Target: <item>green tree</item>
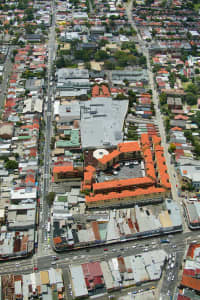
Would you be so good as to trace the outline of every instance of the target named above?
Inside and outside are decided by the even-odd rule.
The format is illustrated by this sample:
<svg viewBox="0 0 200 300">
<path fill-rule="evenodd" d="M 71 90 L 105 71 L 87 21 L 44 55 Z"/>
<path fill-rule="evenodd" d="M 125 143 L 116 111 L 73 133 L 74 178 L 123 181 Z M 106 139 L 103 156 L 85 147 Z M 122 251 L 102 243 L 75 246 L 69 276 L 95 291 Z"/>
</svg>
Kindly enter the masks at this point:
<svg viewBox="0 0 200 300">
<path fill-rule="evenodd" d="M 146 65 L 146 57 L 142 55 L 139 59 L 139 64 L 142 65 Z"/>
<path fill-rule="evenodd" d="M 29 8 L 25 9 L 25 18 L 27 21 L 31 21 L 34 20 L 34 9 L 32 8 Z"/>
<path fill-rule="evenodd" d="M 18 162 L 14 160 L 9 160 L 5 163 L 5 167 L 7 170 L 11 170 L 19 168 L 18 167 Z"/>
<path fill-rule="evenodd" d="M 56 193 L 55 195 L 55 192 L 48 192 L 50 193 L 46 196 L 46 200 L 49 206 L 51 206 L 53 204 L 55 197 Z"/>
<path fill-rule="evenodd" d="M 162 105 L 163 105 L 167 103 L 167 94 L 163 92 L 159 95 L 160 103 Z"/>
<path fill-rule="evenodd" d="M 107 52 L 103 50 L 99 50 L 95 53 L 94 57 L 96 61 L 101 61 L 107 59 L 109 57 Z"/>
<path fill-rule="evenodd" d="M 197 94 L 198 92 L 198 86 L 195 84 L 191 83 L 187 85 L 186 91 L 189 93 Z"/>
<path fill-rule="evenodd" d="M 167 117 L 165 120 L 165 127 L 167 134 L 169 132 L 170 128 L 170 119 Z"/>
<path fill-rule="evenodd" d="M 176 145 L 174 143 L 170 143 L 169 150 L 170 154 L 171 153 L 175 152 L 176 148 Z"/>
<path fill-rule="evenodd" d="M 62 56 L 58 58 L 56 62 L 56 66 L 57 68 L 61 68 L 65 67 L 65 61 L 63 56 Z"/>
<path fill-rule="evenodd" d="M 118 95 L 114 98 L 117 100 L 124 100 L 128 98 L 122 93 L 119 94 L 116 94 Z"/>
<path fill-rule="evenodd" d="M 185 97 L 186 102 L 190 105 L 194 105 L 197 104 L 197 97 L 198 99 L 197 95 L 194 94 L 190 92 L 191 93 L 187 93 Z"/>
</svg>

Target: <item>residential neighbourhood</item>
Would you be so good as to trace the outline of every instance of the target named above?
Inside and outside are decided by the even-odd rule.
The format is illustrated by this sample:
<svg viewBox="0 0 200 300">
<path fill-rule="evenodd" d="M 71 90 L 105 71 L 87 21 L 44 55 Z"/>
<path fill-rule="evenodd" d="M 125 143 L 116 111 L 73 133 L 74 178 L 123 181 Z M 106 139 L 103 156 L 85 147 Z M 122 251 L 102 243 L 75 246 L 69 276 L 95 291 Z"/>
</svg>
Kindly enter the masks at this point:
<svg viewBox="0 0 200 300">
<path fill-rule="evenodd" d="M 200 299 L 199 293 L 200 203 L 200 40 L 200 2 L 196 0 L 132 0 L 126 1 L 82 0 L 52 1 L 42 0 L 0 1 L 0 299 L 70 299 L 165 300 L 177 300 Z"/>
</svg>

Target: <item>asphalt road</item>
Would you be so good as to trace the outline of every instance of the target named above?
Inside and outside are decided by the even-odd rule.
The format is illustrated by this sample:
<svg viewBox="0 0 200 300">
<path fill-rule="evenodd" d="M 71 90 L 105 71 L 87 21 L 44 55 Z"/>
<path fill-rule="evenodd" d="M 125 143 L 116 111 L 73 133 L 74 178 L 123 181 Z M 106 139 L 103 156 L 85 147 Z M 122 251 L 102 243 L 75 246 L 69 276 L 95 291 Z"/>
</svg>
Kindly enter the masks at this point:
<svg viewBox="0 0 200 300">
<path fill-rule="evenodd" d="M 195 240 L 200 241 L 200 234 L 198 237 L 196 232 L 186 232 L 182 234 L 178 233 L 169 237 L 170 243 L 168 244 L 160 244 L 160 238 L 151 238 L 143 240 L 107 246 L 108 251 L 104 251 L 104 247 L 92 248 L 88 254 L 86 249 L 79 250 L 66 253 L 56 254 L 59 259 L 55 261 L 52 256 L 47 254 L 46 256 L 28 258 L 20 261 L 7 262 L 0 264 L 0 275 L 11 273 L 17 274 L 20 273 L 27 274 L 34 271 L 34 267 L 36 267 L 40 270 L 45 270 L 51 268 L 60 268 L 63 270 L 66 289 L 69 299 L 71 299 L 70 289 L 69 285 L 70 281 L 68 270 L 69 265 L 73 263 L 78 264 L 85 262 L 107 260 L 120 255 L 124 256 L 133 255 L 140 255 L 147 247 L 149 251 L 160 249 L 164 249 L 168 255 L 175 253 L 176 259 L 174 268 L 169 270 L 167 268 L 168 264 L 165 266 L 161 280 L 162 284 L 158 294 L 166 295 L 168 291 L 172 294 L 176 286 L 178 272 L 185 252 L 186 246 L 190 244 L 191 241 Z M 128 289 L 117 291 L 114 295 L 123 295 L 129 291 L 133 291 L 143 289 L 147 287 L 156 286 L 158 285 L 157 294 L 159 287 L 159 281 L 151 283 L 142 284 L 142 287 L 135 287 Z M 100 295 L 97 299 L 109 299 L 107 294 L 105 295 Z M 168 279 L 170 271 L 174 277 L 174 281 Z"/>
<path fill-rule="evenodd" d="M 196 232 L 192 232 L 188 232 L 175 234 L 168 238 L 171 242 L 168 244 L 160 244 L 160 238 L 149 238 L 144 240 L 128 242 L 107 246 L 108 251 L 104 251 L 105 247 L 97 247 L 93 248 L 87 253 L 87 249 L 83 249 L 72 251 L 60 253 L 54 253 L 59 259 L 55 262 L 59 267 L 63 268 L 65 264 L 68 265 L 72 263 L 78 263 L 86 261 L 90 261 L 114 257 L 121 255 L 126 256 L 124 255 L 138 254 L 144 251 L 145 248 L 148 248 L 148 251 L 164 248 L 168 253 L 173 252 L 177 252 L 185 250 L 185 246 L 190 244 L 191 241 L 195 240 L 200 241 L 200 234 L 198 237 Z M 48 255 L 37 256 L 20 260 L 20 265 L 16 268 L 13 267 L 19 262 L 17 261 L 2 262 L 0 265 L 0 275 L 6 272 L 5 270 L 9 269 L 14 272 L 18 273 L 23 270 L 26 265 L 29 269 L 33 269 L 33 261 L 35 266 L 37 266 L 39 270 L 43 270 L 52 266 L 51 264 L 53 260 L 52 255 L 46 254 Z M 171 247 L 176 244 L 176 248 Z"/>
<path fill-rule="evenodd" d="M 1 84 L 0 101 L 0 109 L 2 110 L 4 107 L 5 97 L 7 90 L 9 77 L 11 73 L 12 67 L 11 57 L 12 51 L 15 47 L 13 46 L 9 46 L 8 51 L 8 52 L 5 63 L 4 64 L 4 74 L 3 79 Z"/>
<path fill-rule="evenodd" d="M 51 163 L 50 158 L 50 145 L 51 141 L 52 123 L 52 104 L 53 88 L 51 84 L 52 69 L 55 55 L 56 48 L 55 39 L 56 41 L 55 30 L 55 4 L 53 0 L 52 5 L 52 24 L 50 28 L 49 36 L 48 53 L 48 74 L 47 103 L 47 110 L 45 114 L 45 119 L 46 123 L 45 130 L 45 139 L 44 156 L 43 179 L 43 186 L 42 209 L 42 218 L 41 222 L 42 234 L 39 243 L 38 251 L 44 250 L 42 246 L 47 239 L 47 234 L 46 230 L 45 225 L 48 221 L 49 208 L 47 203 L 46 198 L 50 190 L 51 173 L 50 164 Z"/>
</svg>

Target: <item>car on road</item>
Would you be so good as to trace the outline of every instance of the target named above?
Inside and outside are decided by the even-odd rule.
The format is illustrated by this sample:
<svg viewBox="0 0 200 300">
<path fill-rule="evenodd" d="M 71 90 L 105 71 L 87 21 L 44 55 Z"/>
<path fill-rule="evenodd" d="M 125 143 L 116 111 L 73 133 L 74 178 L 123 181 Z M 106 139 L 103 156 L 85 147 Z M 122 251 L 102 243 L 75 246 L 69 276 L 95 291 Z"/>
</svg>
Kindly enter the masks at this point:
<svg viewBox="0 0 200 300">
<path fill-rule="evenodd" d="M 54 260 L 58 260 L 59 258 L 56 256 L 52 256 L 52 257 Z"/>
<path fill-rule="evenodd" d="M 38 267 L 34 267 L 33 270 L 36 271 L 38 270 Z"/>
<path fill-rule="evenodd" d="M 104 251 L 108 251 L 108 249 L 106 248 L 104 248 Z"/>
<path fill-rule="evenodd" d="M 52 263 L 51 261 L 51 265 L 55 265 L 56 263 L 54 260 Z"/>
<path fill-rule="evenodd" d="M 161 238 L 160 243 L 169 243 L 171 242 L 167 239 L 162 239 Z"/>
</svg>

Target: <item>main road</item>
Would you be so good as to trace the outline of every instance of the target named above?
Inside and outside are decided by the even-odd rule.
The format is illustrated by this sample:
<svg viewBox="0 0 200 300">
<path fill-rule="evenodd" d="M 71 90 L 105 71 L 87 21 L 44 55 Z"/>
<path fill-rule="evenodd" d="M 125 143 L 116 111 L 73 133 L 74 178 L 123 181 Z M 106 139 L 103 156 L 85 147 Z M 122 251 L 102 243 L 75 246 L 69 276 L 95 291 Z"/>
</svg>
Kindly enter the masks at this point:
<svg viewBox="0 0 200 300">
<path fill-rule="evenodd" d="M 44 156 L 43 179 L 43 190 L 41 206 L 42 210 L 41 212 L 39 241 L 38 250 L 38 254 L 44 252 L 44 248 L 43 245 L 45 240 L 47 239 L 46 234 L 46 229 L 45 227 L 48 221 L 48 217 L 49 209 L 48 204 L 46 198 L 50 190 L 51 171 L 50 170 L 50 146 L 51 142 L 52 122 L 52 104 L 53 88 L 51 82 L 54 59 L 55 57 L 56 48 L 55 17 L 55 5 L 54 0 L 52 2 L 52 23 L 50 29 L 49 35 L 48 52 L 48 66 L 47 71 L 48 69 L 47 80 L 47 109 L 44 117 L 46 125 L 45 126 L 45 137 Z"/>
<path fill-rule="evenodd" d="M 2 79 L 0 95 L 0 110 L 2 111 L 4 107 L 5 98 L 7 90 L 9 77 L 11 73 L 12 67 L 11 57 L 13 49 L 16 47 L 12 46 L 8 46 L 8 51 L 4 65 L 3 79 Z"/>
<path fill-rule="evenodd" d="M 65 253 L 56 254 L 58 260 L 56 260 L 50 255 L 46 255 L 36 256 L 19 261 L 7 262 L 0 264 L 0 275 L 10 274 L 8 273 L 17 274 L 28 274 L 35 271 L 46 270 L 52 267 L 55 268 L 61 268 L 63 271 L 66 289 L 69 299 L 71 299 L 69 285 L 70 280 L 68 270 L 69 265 L 73 264 L 78 264 L 86 262 L 107 260 L 119 256 L 139 255 L 143 252 L 156 250 L 159 249 L 164 249 L 168 255 L 175 253 L 175 265 L 172 271 L 176 280 L 179 271 L 186 248 L 194 239 L 200 242 L 200 236 L 197 236 L 196 232 L 186 232 L 182 234 L 178 233 L 168 237 L 170 244 L 161 244 L 159 238 L 149 238 L 149 239 L 112 245 L 108 246 L 105 252 L 103 247 L 99 247 L 91 249 L 91 253 L 88 253 L 86 249 L 72 251 Z M 168 281 L 169 271 L 164 268 L 161 280 L 153 283 L 148 283 L 142 286 L 143 289 L 153 285 L 157 287 L 156 292 L 158 296 L 161 293 L 166 294 L 169 290 L 172 295 L 177 281 Z M 135 287 L 124 291 L 116 292 L 115 295 L 122 295 L 132 290 L 137 290 L 142 288 L 140 287 Z M 108 295 L 98 296 L 98 299 L 108 299 Z"/>
</svg>

